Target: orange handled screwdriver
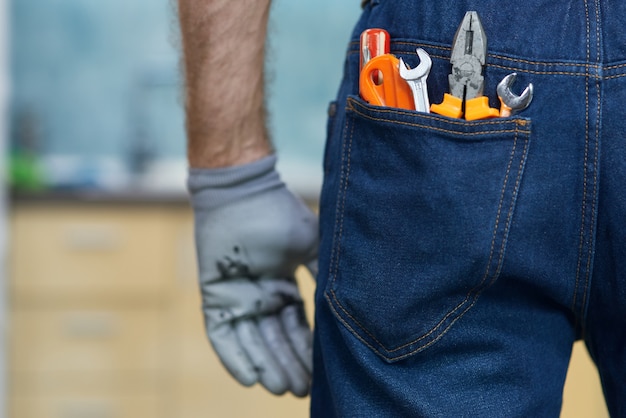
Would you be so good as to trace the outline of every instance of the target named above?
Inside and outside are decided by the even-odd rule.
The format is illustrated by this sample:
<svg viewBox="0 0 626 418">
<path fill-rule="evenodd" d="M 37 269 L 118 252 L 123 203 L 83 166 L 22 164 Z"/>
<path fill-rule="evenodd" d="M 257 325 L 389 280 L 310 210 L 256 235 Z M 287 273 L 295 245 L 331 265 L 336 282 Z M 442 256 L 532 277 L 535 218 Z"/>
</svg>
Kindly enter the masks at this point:
<svg viewBox="0 0 626 418">
<path fill-rule="evenodd" d="M 390 36 L 386 30 L 378 28 L 370 28 L 372 29 L 367 29 L 362 32 L 360 38 L 360 71 L 362 71 L 364 66 L 373 58 L 382 55 L 390 53 Z M 378 73 L 374 76 L 374 80 L 377 84 L 380 82 Z"/>
</svg>

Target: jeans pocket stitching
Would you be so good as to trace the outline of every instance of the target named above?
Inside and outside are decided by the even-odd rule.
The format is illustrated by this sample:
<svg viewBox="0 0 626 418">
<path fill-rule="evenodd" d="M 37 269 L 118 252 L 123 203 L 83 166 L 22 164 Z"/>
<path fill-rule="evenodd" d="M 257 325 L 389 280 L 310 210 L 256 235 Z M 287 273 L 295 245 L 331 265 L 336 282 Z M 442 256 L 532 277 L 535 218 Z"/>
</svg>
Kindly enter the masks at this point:
<svg viewBox="0 0 626 418">
<path fill-rule="evenodd" d="M 355 124 L 354 117 L 347 115 L 344 131 L 344 140 L 342 148 L 342 160 L 340 170 L 341 176 L 339 188 L 340 198 L 337 202 L 335 228 L 329 272 L 330 279 L 325 297 L 332 311 L 339 320 L 352 334 L 386 361 L 395 362 L 427 349 L 441 339 L 452 327 L 460 319 L 476 304 L 481 294 L 495 283 L 500 275 L 510 228 L 528 152 L 530 137 L 527 120 L 522 120 L 515 124 L 515 129 L 489 130 L 481 133 L 514 133 L 513 144 L 500 193 L 498 208 L 493 230 L 489 256 L 485 272 L 479 283 L 468 291 L 464 299 L 444 315 L 440 321 L 428 331 L 409 342 L 390 348 L 383 343 L 344 307 L 333 288 L 337 278 L 341 255 L 341 242 L 344 232 L 343 228 L 347 190 L 351 172 L 351 157 Z M 445 132 L 458 134 L 459 132 L 406 122 L 410 125 Z M 372 120 L 379 120 L 371 115 L 364 115 L 353 107 L 348 108 L 355 113 Z M 504 206 L 508 200 L 509 205 L 504 222 L 502 219 Z M 519 147 L 520 137 L 524 144 L 523 148 Z M 514 168 L 517 156 L 519 164 Z M 515 176 L 514 182 L 511 176 Z"/>
<path fill-rule="evenodd" d="M 476 122 L 470 122 L 463 120 L 458 120 L 428 113 L 418 113 L 395 108 L 377 107 L 376 113 L 394 116 L 414 117 L 418 114 L 421 119 L 430 120 L 445 120 L 447 125 L 455 125 L 461 127 L 468 126 L 468 123 L 480 126 L 484 130 L 477 130 L 470 132 L 462 132 L 464 136 L 477 136 L 487 134 L 508 134 L 512 133 L 516 135 L 522 132 L 527 132 L 529 128 L 529 122 L 525 119 L 513 118 L 509 120 L 514 124 L 513 127 L 496 129 L 485 129 L 491 126 L 498 127 L 502 125 L 502 119 L 498 118 L 487 120 L 483 120 Z M 364 108 L 364 105 L 358 102 L 353 98 L 348 98 L 346 110 L 354 113 L 364 118 L 375 121 L 385 123 L 391 122 L 395 124 L 426 129 L 443 133 L 458 135 L 460 131 L 433 126 L 422 123 L 379 117 L 366 113 L 358 108 Z M 522 131 L 522 127 L 527 128 Z"/>
<path fill-rule="evenodd" d="M 347 184 L 350 172 L 350 158 L 354 128 L 354 124 L 350 124 L 348 119 L 345 121 L 343 139 L 347 133 L 349 124 L 351 125 L 349 138 L 347 142 L 342 140 L 342 158 L 340 166 L 340 173 L 339 189 L 340 199 L 337 200 L 336 207 L 335 221 L 332 246 L 332 251 L 329 264 L 329 276 L 332 283 L 334 283 L 338 268 L 339 262 L 340 249 L 338 244 L 341 240 L 343 232 L 343 224 Z M 348 166 L 345 170 L 346 159 Z M 346 152 L 346 145 L 349 146 Z"/>
</svg>

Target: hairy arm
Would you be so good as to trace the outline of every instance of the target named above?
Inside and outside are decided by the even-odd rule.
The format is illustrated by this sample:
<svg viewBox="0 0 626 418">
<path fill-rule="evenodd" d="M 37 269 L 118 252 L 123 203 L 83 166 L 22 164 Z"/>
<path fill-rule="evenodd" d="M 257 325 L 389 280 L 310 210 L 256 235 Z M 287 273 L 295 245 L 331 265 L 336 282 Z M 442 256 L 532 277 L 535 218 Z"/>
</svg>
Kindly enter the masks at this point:
<svg viewBox="0 0 626 418">
<path fill-rule="evenodd" d="M 189 170 L 187 183 L 193 210 L 200 287 L 202 295 L 206 332 L 216 353 L 228 371 L 243 385 L 263 384 L 274 395 L 290 391 L 297 396 L 304 396 L 309 392 L 312 366 L 312 337 L 294 276 L 297 265 L 315 266 L 318 243 L 318 224 L 316 216 L 286 188 L 275 168 L 276 157 L 269 155 L 272 151 L 265 124 L 264 93 L 264 50 L 270 0 L 178 0 L 183 45 L 186 82 L 186 103 Z"/>
<path fill-rule="evenodd" d="M 190 166 L 196 168 L 210 168 L 230 166 L 252 162 L 270 154 L 272 150 L 265 123 L 264 90 L 264 51 L 268 17 L 271 0 L 178 0 L 179 15 L 183 47 L 186 84 L 186 125 L 188 141 L 188 158 Z"/>
</svg>

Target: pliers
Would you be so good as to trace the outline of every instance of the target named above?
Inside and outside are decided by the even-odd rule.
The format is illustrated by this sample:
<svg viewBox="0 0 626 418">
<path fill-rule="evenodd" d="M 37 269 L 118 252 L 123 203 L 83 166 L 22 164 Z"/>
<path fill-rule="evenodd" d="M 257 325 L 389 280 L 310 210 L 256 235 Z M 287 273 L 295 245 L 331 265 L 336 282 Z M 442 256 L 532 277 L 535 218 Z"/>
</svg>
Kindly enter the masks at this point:
<svg viewBox="0 0 626 418">
<path fill-rule="evenodd" d="M 499 109 L 489 108 L 488 97 L 483 96 L 484 80 L 482 72 L 487 52 L 487 39 L 481 22 L 476 11 L 467 11 L 454 37 L 450 61 L 452 65 L 452 70 L 448 77 L 450 92 L 445 94 L 442 103 L 431 105 L 431 112 L 459 119 L 465 112 L 465 119 L 472 120 L 500 117 Z M 463 112 L 463 102 L 465 102 L 465 108 Z"/>
</svg>

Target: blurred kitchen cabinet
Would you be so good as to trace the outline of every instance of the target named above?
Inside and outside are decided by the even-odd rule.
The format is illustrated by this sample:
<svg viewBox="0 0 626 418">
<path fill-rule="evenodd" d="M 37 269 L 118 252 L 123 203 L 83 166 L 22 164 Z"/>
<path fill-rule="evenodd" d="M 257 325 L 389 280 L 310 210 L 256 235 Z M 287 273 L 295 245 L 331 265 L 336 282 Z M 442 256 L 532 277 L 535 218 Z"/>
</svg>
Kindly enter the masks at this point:
<svg viewBox="0 0 626 418">
<path fill-rule="evenodd" d="M 30 204 L 16 204 L 12 219 L 12 241 L 14 250 L 12 254 L 13 292 L 17 298 L 49 300 L 84 298 L 91 300 L 134 299 L 147 300 L 162 297 L 164 289 L 172 282 L 166 271 L 171 257 L 162 257 L 168 249 L 171 224 L 167 222 L 167 215 L 161 210 L 138 206 L 92 205 L 76 205 L 56 203 L 51 205 L 38 202 Z"/>
<path fill-rule="evenodd" d="M 169 357 L 167 341 L 172 337 L 167 317 L 172 298 L 175 256 L 171 237 L 177 226 L 171 221 L 172 213 L 186 210 L 183 204 L 159 206 L 139 203 L 88 202 L 36 199 L 14 202 L 10 220 L 11 232 L 9 301 L 11 305 L 9 335 L 9 413 L 14 418 L 80 418 L 166 417 L 168 402 L 166 398 Z"/>
<path fill-rule="evenodd" d="M 243 417 L 303 418 L 308 416 L 308 399 L 297 399 L 290 395 L 275 397 L 258 386 L 243 388 L 228 375 L 213 352 L 205 335 L 196 275 L 196 266 L 191 213 L 183 199 L 162 202 L 135 198 L 129 200 L 100 201 L 27 199 L 14 202 L 11 217 L 9 348 L 9 417 L 14 418 L 153 418 Z M 564 395 L 563 418 L 608 417 L 595 369 L 582 345 L 576 344 Z M 303 269 L 298 276 L 308 315 L 312 319 L 314 282 Z"/>
<path fill-rule="evenodd" d="M 28 418 L 52 417 L 57 418 L 124 418 L 159 417 L 159 401 L 157 392 L 146 394 L 130 394 L 119 391 L 108 394 L 100 391 L 94 394 L 84 390 L 78 390 L 62 393 L 44 393 L 30 396 L 16 395 L 13 398 L 11 417 Z"/>
<path fill-rule="evenodd" d="M 133 309 L 103 306 L 96 309 L 90 308 L 78 308 L 67 306 L 37 309 L 27 308 L 16 308 L 13 313 L 12 328 L 12 338 L 19 350 L 13 351 L 12 362 L 15 370 L 21 373 L 107 373 L 111 372 L 140 371 L 150 372 L 158 369 L 163 359 L 157 343 L 162 333 L 158 309 Z"/>
<path fill-rule="evenodd" d="M 9 417 L 14 418 L 175 418 L 263 416 L 296 418 L 308 416 L 308 401 L 289 396 L 275 397 L 258 388 L 243 388 L 226 374 L 205 337 L 196 276 L 196 266 L 191 213 L 184 199 L 163 202 L 137 199 L 108 201 L 57 200 L 24 199 L 14 202 L 10 218 L 11 234 L 9 299 L 11 308 L 9 334 Z M 312 296 L 313 281 L 307 278 L 309 291 Z"/>
</svg>

